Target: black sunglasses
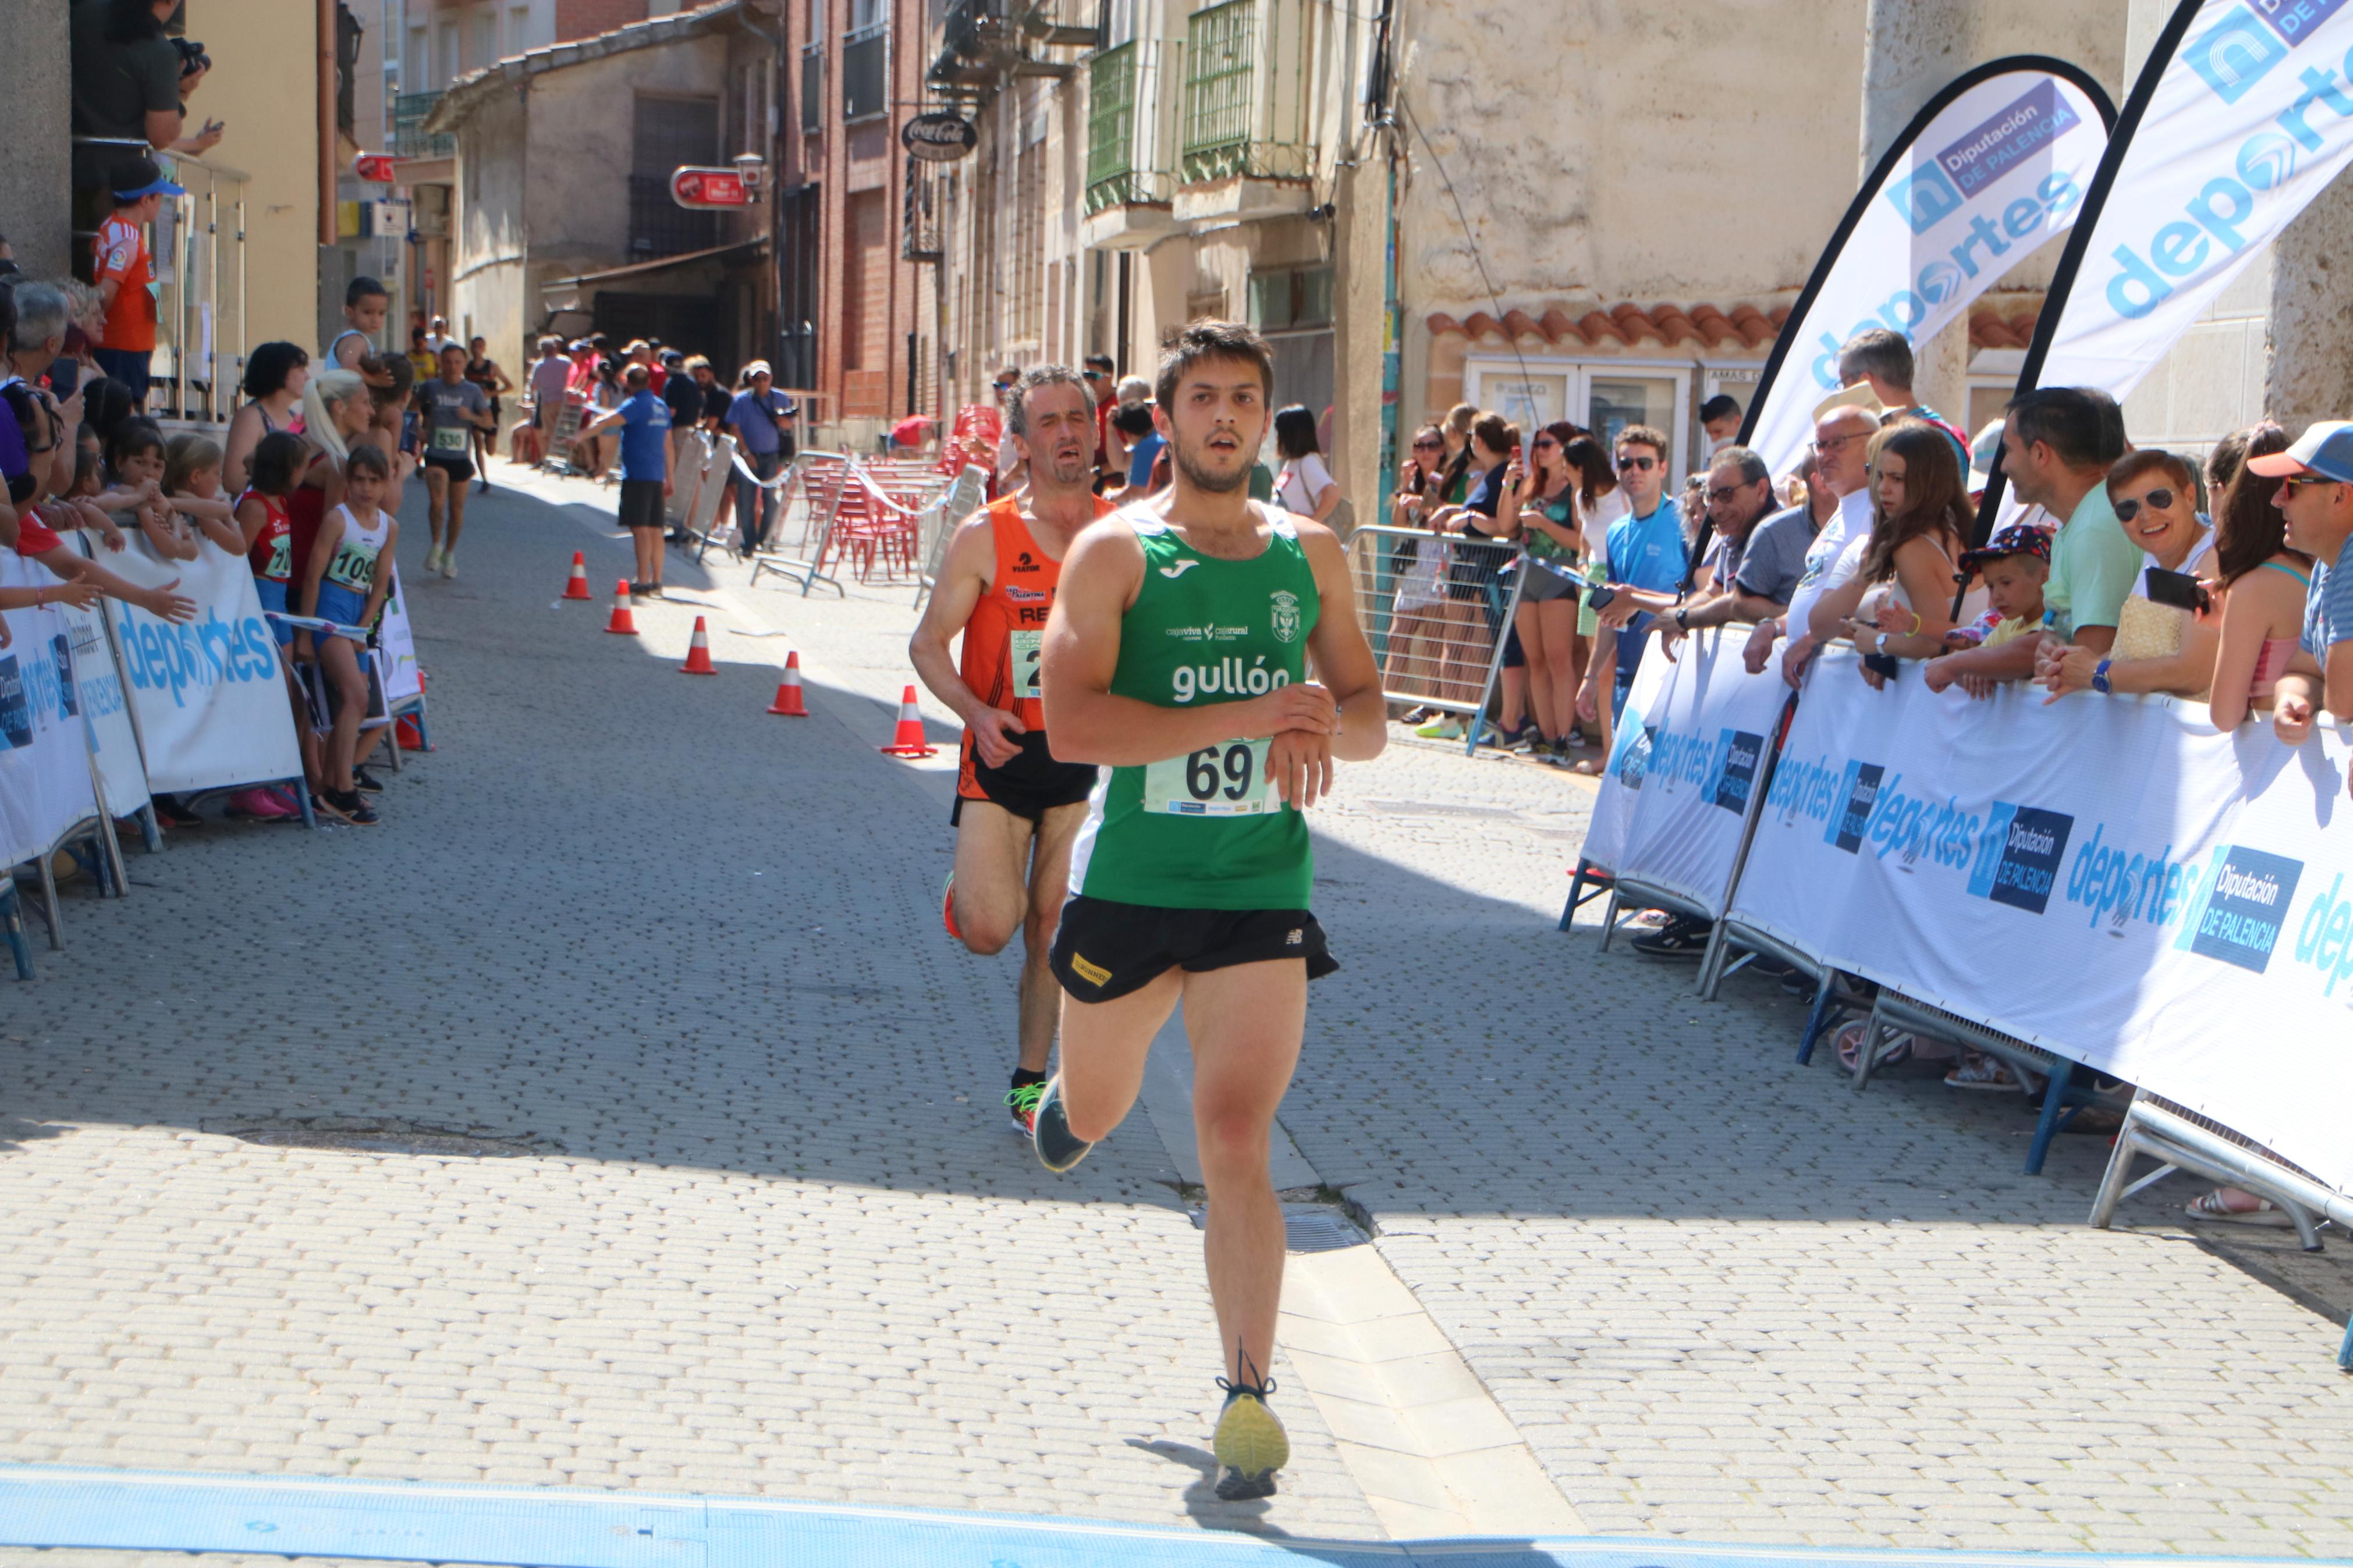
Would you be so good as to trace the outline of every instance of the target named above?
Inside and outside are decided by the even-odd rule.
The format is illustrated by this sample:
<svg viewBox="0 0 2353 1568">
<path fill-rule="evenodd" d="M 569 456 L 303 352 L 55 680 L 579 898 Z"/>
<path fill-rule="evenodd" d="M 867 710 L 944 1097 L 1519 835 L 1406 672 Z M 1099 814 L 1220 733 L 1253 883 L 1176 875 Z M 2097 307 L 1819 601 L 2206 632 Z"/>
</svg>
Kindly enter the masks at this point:
<svg viewBox="0 0 2353 1568">
<path fill-rule="evenodd" d="M 2115 514 L 2120 522 L 2129 522 L 2140 512 L 2144 502 L 2158 510 L 2169 510 L 2176 499 L 2176 493 L 2171 489 L 2158 488 L 2148 491 L 2145 498 L 2119 500 L 2114 503 Z"/>
<path fill-rule="evenodd" d="M 2283 500 L 2292 499 L 2299 489 L 2323 485 L 2337 485 L 2347 481 L 2307 476 L 2299 476 L 2282 480 L 2279 494 Z M 2120 519 L 2126 515 L 2120 510 L 2118 513 Z"/>
<path fill-rule="evenodd" d="M 1412 446 L 1415 449 L 1442 449 L 1444 444 L 1442 440 L 1431 439 L 1413 441 Z"/>
<path fill-rule="evenodd" d="M 1651 457 L 1641 457 L 1626 456 L 1618 459 L 1619 471 L 1640 470 L 1646 471 L 1659 466 L 1659 460 Z"/>
</svg>

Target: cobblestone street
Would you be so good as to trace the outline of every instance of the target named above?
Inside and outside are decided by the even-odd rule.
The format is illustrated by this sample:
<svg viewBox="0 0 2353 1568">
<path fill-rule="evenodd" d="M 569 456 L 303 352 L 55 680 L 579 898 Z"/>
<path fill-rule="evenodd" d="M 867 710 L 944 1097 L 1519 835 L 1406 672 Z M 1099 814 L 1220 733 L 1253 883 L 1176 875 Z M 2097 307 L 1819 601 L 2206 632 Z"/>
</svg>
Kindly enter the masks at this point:
<svg viewBox="0 0 2353 1568">
<path fill-rule="evenodd" d="M 459 581 L 424 576 L 423 487 L 412 484 L 400 543 L 438 750 L 388 780 L 378 829 L 206 826 L 132 864 L 132 897 L 102 904 L 78 883 L 36 984 L 0 988 L 0 1461 L 775 1495 L 1378 1540 L 1426 1506 L 1386 1471 L 1337 1351 L 1293 1341 L 1275 1369 L 1297 1458 L 1271 1503 L 1218 1503 L 1207 1453 L 1218 1358 L 1182 1159 L 1144 1109 L 1071 1176 L 1040 1170 L 1000 1107 L 1014 1027 L 1013 959 L 976 960 L 939 931 L 955 731 L 926 697 L 940 756 L 914 765 L 880 756 L 907 670 L 911 590 L 852 585 L 843 601 L 670 556 L 670 601 L 637 606 L 637 637 L 602 636 L 609 585 L 628 569 L 607 489 L 531 478 L 471 504 Z M 1926 1066 L 1897 1068 L 1856 1096 L 1824 1052 L 1793 1066 L 1801 1006 L 1747 975 L 1702 1004 L 1683 966 L 1599 952 L 1597 904 L 1572 934 L 1554 931 L 1592 790 L 1563 773 L 1408 742 L 1343 774 L 1319 830 L 1318 910 L 1343 969 L 1314 991 L 1305 1058 L 1282 1121 L 1317 1187 L 1376 1225 L 1377 1256 L 1469 1371 L 1464 1408 L 1499 1411 L 1538 1491 L 1588 1532 L 1766 1543 L 2353 1556 L 2353 1384 L 2332 1363 L 2353 1289 L 2343 1233 L 2312 1260 L 2284 1233 L 2189 1236 L 2181 1176 L 2132 1200 L 2110 1232 L 2084 1226 L 2107 1139 L 2062 1137 L 2041 1177 L 2020 1174 L 2033 1110 L 2024 1097 L 1948 1092 Z M 800 652 L 813 719 L 765 715 L 787 649 Z M 695 615 L 708 616 L 718 679 L 677 674 Z M 575 548 L 599 600 L 555 602 Z"/>
</svg>

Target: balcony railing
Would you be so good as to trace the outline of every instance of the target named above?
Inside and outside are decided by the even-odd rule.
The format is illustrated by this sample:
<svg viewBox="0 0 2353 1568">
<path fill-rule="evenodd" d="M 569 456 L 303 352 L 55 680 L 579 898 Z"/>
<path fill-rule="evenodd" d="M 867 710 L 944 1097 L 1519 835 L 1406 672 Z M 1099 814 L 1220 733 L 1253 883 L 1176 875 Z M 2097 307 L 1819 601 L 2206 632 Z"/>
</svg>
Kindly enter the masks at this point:
<svg viewBox="0 0 2353 1568">
<path fill-rule="evenodd" d="M 442 97 L 441 91 L 396 94 L 393 103 L 394 154 L 406 158 L 429 159 L 455 156 L 455 137 L 448 133 L 427 134 L 421 129 Z"/>
<path fill-rule="evenodd" d="M 800 91 L 799 123 L 803 134 L 816 134 L 821 132 L 824 121 L 823 87 L 824 78 L 824 52 L 821 45 L 811 44 L 803 47 L 800 63 L 799 88 Z"/>
<path fill-rule="evenodd" d="M 1187 183 L 1205 183 L 1236 175 L 1297 180 L 1309 174 L 1313 159 L 1307 133 L 1307 95 L 1310 52 L 1304 34 L 1310 8 L 1297 0 L 1228 0 L 1192 14 L 1188 19 L 1179 145 L 1181 178 Z"/>
<path fill-rule="evenodd" d="M 1134 153 L 1136 138 L 1139 46 L 1133 41 L 1098 54 L 1090 64 L 1089 143 L 1086 174 L 1085 210 L 1090 214 L 1136 200 Z"/>
<path fill-rule="evenodd" d="M 845 122 L 886 113 L 889 108 L 887 61 L 889 24 L 880 23 L 842 35 L 841 74 Z"/>
</svg>

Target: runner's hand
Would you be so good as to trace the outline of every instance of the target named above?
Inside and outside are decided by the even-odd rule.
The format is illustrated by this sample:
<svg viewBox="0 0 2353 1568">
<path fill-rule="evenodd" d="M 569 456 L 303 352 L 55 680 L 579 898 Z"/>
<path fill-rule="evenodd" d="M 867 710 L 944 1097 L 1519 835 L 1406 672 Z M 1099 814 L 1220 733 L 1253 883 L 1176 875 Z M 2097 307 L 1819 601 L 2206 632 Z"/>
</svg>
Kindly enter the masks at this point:
<svg viewBox="0 0 2353 1568">
<path fill-rule="evenodd" d="M 1246 716 L 1250 728 L 1237 734 L 1236 739 L 1269 733 L 1279 738 L 1282 732 L 1295 731 L 1327 736 L 1339 729 L 1337 703 L 1327 688 L 1315 681 L 1289 683 L 1249 701 L 1255 711 Z"/>
<path fill-rule="evenodd" d="M 987 709 L 970 726 L 976 751 L 982 762 L 991 768 L 1003 768 L 1017 755 L 1021 748 L 1015 737 L 1027 733 L 1026 726 L 1018 714 L 1005 710 Z"/>
<path fill-rule="evenodd" d="M 1267 773 L 1279 796 L 1294 810 L 1305 809 L 1329 792 L 1334 772 L 1328 734 L 1289 729 L 1273 735 L 1268 748 Z"/>
</svg>

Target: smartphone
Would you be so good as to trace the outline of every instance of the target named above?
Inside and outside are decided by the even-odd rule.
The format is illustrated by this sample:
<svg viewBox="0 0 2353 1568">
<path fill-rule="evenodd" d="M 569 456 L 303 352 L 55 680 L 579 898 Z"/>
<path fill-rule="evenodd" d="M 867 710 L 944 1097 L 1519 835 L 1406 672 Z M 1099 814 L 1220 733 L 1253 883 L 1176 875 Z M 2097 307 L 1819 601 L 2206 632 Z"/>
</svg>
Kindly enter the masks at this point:
<svg viewBox="0 0 2353 1568">
<path fill-rule="evenodd" d="M 1596 611 L 1606 608 L 1616 597 L 1615 591 L 1606 586 L 1594 586 L 1589 590 L 1587 601 L 1588 607 Z"/>
<path fill-rule="evenodd" d="M 1868 668 L 1886 679 L 1894 679 L 1900 675 L 1900 664 L 1895 657 L 1881 653 L 1865 653 L 1862 658 L 1862 664 Z"/>
<path fill-rule="evenodd" d="M 2150 566 L 2146 570 L 2145 578 L 2147 596 L 2152 602 L 2198 613 L 2203 613 L 2211 609 L 2211 598 L 2194 575 Z"/>
</svg>

